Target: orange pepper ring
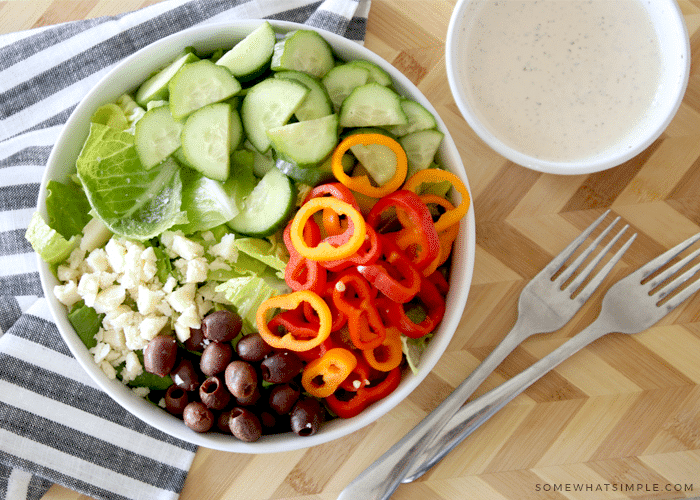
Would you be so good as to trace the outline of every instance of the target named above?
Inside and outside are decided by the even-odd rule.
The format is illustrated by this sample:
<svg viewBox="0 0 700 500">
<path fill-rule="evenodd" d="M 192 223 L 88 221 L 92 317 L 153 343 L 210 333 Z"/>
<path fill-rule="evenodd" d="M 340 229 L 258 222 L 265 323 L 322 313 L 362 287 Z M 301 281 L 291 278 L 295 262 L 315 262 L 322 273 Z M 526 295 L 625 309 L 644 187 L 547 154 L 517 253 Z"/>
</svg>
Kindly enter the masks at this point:
<svg viewBox="0 0 700 500">
<path fill-rule="evenodd" d="M 330 336 L 332 320 L 330 309 L 324 299 L 316 293 L 306 290 L 301 290 L 292 293 L 274 296 L 264 301 L 256 311 L 256 322 L 259 333 L 265 342 L 274 348 L 296 351 L 305 351 L 316 347 L 325 341 Z M 295 309 L 303 302 L 308 302 L 315 310 L 319 319 L 319 328 L 318 335 L 311 339 L 300 340 L 295 338 L 291 331 L 281 337 L 273 333 L 267 326 L 266 314 L 269 310 L 278 308 L 288 310 Z"/>
<path fill-rule="evenodd" d="M 357 364 L 357 358 L 352 352 L 344 348 L 336 347 L 329 350 L 320 357 L 307 364 L 302 373 L 302 385 L 307 392 L 313 396 L 323 398 L 330 396 L 350 374 L 355 368 Z M 323 381 L 320 385 L 316 381 L 316 376 L 321 376 Z"/>
<path fill-rule="evenodd" d="M 360 248 L 365 239 L 366 231 L 365 221 L 361 214 L 349 204 L 338 199 L 330 197 L 318 197 L 310 200 L 303 205 L 293 218 L 290 229 L 290 236 L 292 244 L 297 252 L 308 259 L 319 261 L 330 261 L 343 259 L 352 255 Z M 302 236 L 306 223 L 315 213 L 325 209 L 331 209 L 337 213 L 346 215 L 353 224 L 353 234 L 347 241 L 336 248 L 327 241 L 322 241 L 315 247 L 309 247 Z"/>
<path fill-rule="evenodd" d="M 417 188 L 424 183 L 435 183 L 446 180 L 450 182 L 455 189 L 461 196 L 461 201 L 456 207 L 443 213 L 435 223 L 435 228 L 438 233 L 457 223 L 465 216 L 469 208 L 470 198 L 469 192 L 463 182 L 453 173 L 445 170 L 434 168 L 428 168 L 419 171 L 412 175 L 404 184 L 403 188 L 418 194 Z"/>
<path fill-rule="evenodd" d="M 368 196 L 378 198 L 398 190 L 406 179 L 408 164 L 406 153 L 399 143 L 386 135 L 373 133 L 357 133 L 347 137 L 337 146 L 332 155 L 331 160 L 332 171 L 337 180 L 350 189 Z M 342 160 L 343 155 L 352 147 L 356 145 L 367 145 L 369 144 L 378 144 L 388 147 L 396 156 L 397 162 L 396 171 L 390 180 L 378 187 L 372 185 L 367 175 L 352 177 L 348 176 L 343 169 Z"/>
</svg>

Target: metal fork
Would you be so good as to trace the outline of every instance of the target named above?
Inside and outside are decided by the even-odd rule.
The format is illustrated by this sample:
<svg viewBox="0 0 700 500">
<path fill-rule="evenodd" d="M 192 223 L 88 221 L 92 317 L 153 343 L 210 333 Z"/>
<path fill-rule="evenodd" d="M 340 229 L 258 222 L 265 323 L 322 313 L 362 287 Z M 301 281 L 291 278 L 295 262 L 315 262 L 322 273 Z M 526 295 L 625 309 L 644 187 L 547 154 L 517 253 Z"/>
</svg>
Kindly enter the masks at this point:
<svg viewBox="0 0 700 500">
<path fill-rule="evenodd" d="M 620 218 L 616 218 L 571 264 L 564 269 L 565 263 L 608 215 L 609 209 L 588 227 L 527 284 L 521 293 L 518 306 L 518 316 L 514 327 L 484 360 L 440 405 L 383 455 L 360 474 L 341 493 L 337 500 L 357 500 L 387 499 L 403 480 L 406 474 L 417 461 L 424 450 L 460 407 L 479 386 L 516 347 L 531 335 L 555 331 L 563 327 L 575 314 L 588 299 L 629 247 L 636 236 L 632 236 L 612 257 L 594 277 L 575 295 L 577 291 L 629 226 L 624 226 L 610 241 L 581 271 L 573 280 L 569 281 L 578 269 L 611 231 Z"/>
<path fill-rule="evenodd" d="M 700 238 L 698 233 L 650 262 L 613 285 L 604 296 L 601 311 L 593 323 L 546 356 L 525 370 L 489 392 L 461 407 L 408 472 L 403 482 L 411 482 L 419 477 L 443 458 L 459 443 L 516 396 L 560 363 L 584 347 L 603 336 L 613 332 L 631 334 L 642 332 L 656 323 L 689 297 L 700 289 L 700 280 L 694 281 L 663 303 L 663 299 L 670 295 L 700 270 L 700 262 L 670 281 L 681 270 L 700 255 L 700 249 L 696 250 L 652 278 L 646 279 L 669 263 Z"/>
</svg>

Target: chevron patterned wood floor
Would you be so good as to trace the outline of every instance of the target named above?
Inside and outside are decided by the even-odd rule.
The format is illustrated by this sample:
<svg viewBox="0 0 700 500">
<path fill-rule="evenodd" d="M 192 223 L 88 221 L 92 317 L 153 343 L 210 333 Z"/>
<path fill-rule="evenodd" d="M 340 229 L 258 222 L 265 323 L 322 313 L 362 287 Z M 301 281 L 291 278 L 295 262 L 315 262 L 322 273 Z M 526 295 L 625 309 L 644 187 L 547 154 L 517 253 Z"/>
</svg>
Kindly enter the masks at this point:
<svg viewBox="0 0 700 500">
<path fill-rule="evenodd" d="M 700 229 L 700 0 L 678 0 L 688 27 L 692 52 L 690 84 L 679 112 L 664 134 L 641 155 L 607 172 L 577 176 L 555 176 L 533 172 L 508 162 L 483 144 L 464 122 L 451 96 L 445 75 L 444 40 L 454 2 L 445 0 L 372 0 L 365 45 L 395 65 L 423 91 L 439 112 L 461 153 L 474 199 L 477 243 L 474 277 L 466 309 L 449 349 L 430 375 L 408 399 L 383 418 L 351 436 L 307 450 L 260 456 L 234 455 L 200 449 L 181 499 L 246 499 L 333 500 L 345 485 L 426 415 L 488 354 L 515 322 L 518 293 L 533 276 L 578 233 L 608 207 L 640 234 L 620 264 L 575 319 L 560 332 L 532 337 L 517 349 L 480 388 L 476 395 L 494 387 L 555 348 L 592 321 L 598 313 L 602 291 L 619 278 Z M 700 497 L 700 294 L 647 331 L 634 336 L 609 335 L 581 351 L 516 398 L 419 481 L 398 487 L 393 500 L 666 499 Z M 0 33 L 135 9 L 146 4 L 139 1 L 83 0 L 0 1 Z M 56 486 L 44 498 L 58 500 L 87 498 Z"/>
</svg>

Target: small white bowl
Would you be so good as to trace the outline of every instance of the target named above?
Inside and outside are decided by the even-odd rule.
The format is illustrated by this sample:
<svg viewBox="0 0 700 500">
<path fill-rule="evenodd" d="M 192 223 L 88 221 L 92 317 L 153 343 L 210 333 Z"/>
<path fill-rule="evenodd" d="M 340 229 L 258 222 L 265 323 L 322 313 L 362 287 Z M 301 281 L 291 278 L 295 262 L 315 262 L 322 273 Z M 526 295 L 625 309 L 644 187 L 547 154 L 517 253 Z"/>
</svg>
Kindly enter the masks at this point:
<svg viewBox="0 0 700 500">
<path fill-rule="evenodd" d="M 264 436 L 255 443 L 242 442 L 231 436 L 214 432 L 199 434 L 186 427 L 182 421 L 136 395 L 119 381 L 108 379 L 96 364 L 68 321 L 66 307 L 52 294 L 57 281 L 47 265 L 39 258 L 39 271 L 44 292 L 59 330 L 74 356 L 97 384 L 119 404 L 145 422 L 177 438 L 208 448 L 241 453 L 268 453 L 294 450 L 321 444 L 349 434 L 371 423 L 392 409 L 414 390 L 433 368 L 450 342 L 463 313 L 472 277 L 475 251 L 474 211 L 472 206 L 464 220 L 454 247 L 450 286 L 445 316 L 423 356 L 417 374 L 405 373 L 399 386 L 392 394 L 371 406 L 354 418 L 333 420 L 325 423 L 315 435 L 301 438 L 292 433 Z M 39 194 L 38 210 L 46 218 L 46 185 L 49 180 L 66 182 L 70 173 L 74 171 L 76 159 L 88 134 L 90 117 L 100 105 L 114 101 L 125 92 L 131 92 L 155 70 L 171 61 L 186 47 L 191 46 L 205 53 L 216 49 L 230 47 L 260 25 L 260 20 L 249 20 L 193 28 L 167 37 L 135 53 L 109 72 L 81 102 L 70 116 L 50 156 Z M 329 32 L 319 30 L 338 56 L 346 60 L 363 58 L 378 64 L 392 76 L 397 91 L 419 102 L 434 114 L 445 136 L 439 152 L 442 163 L 468 186 L 464 169 L 457 149 L 444 124 L 431 104 L 407 78 L 383 59 L 355 42 Z M 294 23 L 270 21 L 279 33 L 308 27 Z"/>
<path fill-rule="evenodd" d="M 517 164 L 538 171 L 557 174 L 585 174 L 603 170 L 619 165 L 640 153 L 662 134 L 679 108 L 688 82 L 690 63 L 689 39 L 683 17 L 675 0 L 638 1 L 649 16 L 659 44 L 660 64 L 658 86 L 648 92 L 648 103 L 637 119 L 626 120 L 619 128 L 628 129 L 598 150 L 579 151 L 576 155 L 557 157 L 551 153 L 541 154 L 531 145 L 537 141 L 522 139 L 531 129 L 542 133 L 530 136 L 535 139 L 544 138 L 544 128 L 534 124 L 519 128 L 520 132 L 502 132 L 503 128 L 494 126 L 495 120 L 511 119 L 513 108 L 499 110 L 493 114 L 497 118 L 487 117 L 483 102 L 471 88 L 467 67 L 471 60 L 467 46 L 467 38 L 475 26 L 497 27 L 501 23 L 492 19 L 487 20 L 480 8 L 486 0 L 458 0 L 451 16 L 446 39 L 446 67 L 449 84 L 456 103 L 467 122 L 477 135 L 496 152 Z M 569 90 L 558 87 L 551 90 L 542 100 L 560 99 Z M 498 42 L 510 43 L 502 53 L 509 55 L 517 48 L 525 45 L 505 41 L 505 35 Z M 487 61 L 488 67 L 503 65 L 505 57 L 494 57 Z M 525 80 L 522 76 L 528 68 L 525 61 L 519 59 L 523 66 L 518 68 L 519 84 Z M 530 10 L 522 13 L 532 12 L 535 4 L 518 2 Z M 561 5 L 572 5 L 574 2 L 553 0 Z M 547 19 L 542 18 L 541 29 L 546 30 Z M 618 114 L 625 106 L 617 106 L 613 112 Z M 529 24 L 519 17 L 517 22 L 524 26 Z M 618 61 L 626 54 L 617 54 Z M 501 6 L 512 0 L 505 0 Z M 489 101 L 497 101 L 493 96 Z M 517 106 L 523 110 L 527 106 Z M 510 97 L 514 92 L 508 91 Z"/>
</svg>

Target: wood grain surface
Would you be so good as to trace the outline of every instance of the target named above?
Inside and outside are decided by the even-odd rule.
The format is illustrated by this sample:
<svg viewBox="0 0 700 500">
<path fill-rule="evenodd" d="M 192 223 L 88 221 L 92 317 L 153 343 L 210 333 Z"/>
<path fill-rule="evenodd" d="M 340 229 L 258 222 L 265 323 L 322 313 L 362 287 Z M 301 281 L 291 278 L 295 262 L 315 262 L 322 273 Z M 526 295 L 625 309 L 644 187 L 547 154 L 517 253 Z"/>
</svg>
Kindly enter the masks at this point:
<svg viewBox="0 0 700 500">
<path fill-rule="evenodd" d="M 344 486 L 434 408 L 494 347 L 515 322 L 517 297 L 525 284 L 586 225 L 608 207 L 640 234 L 628 253 L 601 288 L 605 289 L 614 281 L 700 229 L 700 0 L 679 0 L 688 28 L 693 55 L 689 87 L 679 112 L 663 135 L 639 156 L 612 170 L 591 175 L 559 176 L 536 173 L 506 161 L 481 142 L 463 120 L 451 96 L 445 74 L 444 41 L 454 2 L 443 0 L 372 0 L 365 45 L 404 72 L 429 98 L 445 122 L 462 155 L 475 203 L 477 247 L 474 277 L 466 309 L 452 343 L 434 370 L 407 400 L 377 422 L 348 437 L 306 450 L 259 456 L 230 454 L 200 448 L 181 496 L 182 500 L 257 499 L 333 500 Z M 664 499 L 700 496 L 700 294 L 645 332 L 634 336 L 609 335 L 580 352 L 521 394 L 416 483 L 399 486 L 394 500 Z M 36 0 L 0 2 L 0 33 L 136 9 L 148 4 L 137 0 Z M 532 337 L 516 350 L 480 388 L 477 395 L 495 386 L 546 354 L 588 324 L 598 313 L 602 293 L 600 289 L 572 322 L 559 332 Z M 46 500 L 86 499 L 77 493 L 55 486 L 44 496 Z"/>
</svg>

